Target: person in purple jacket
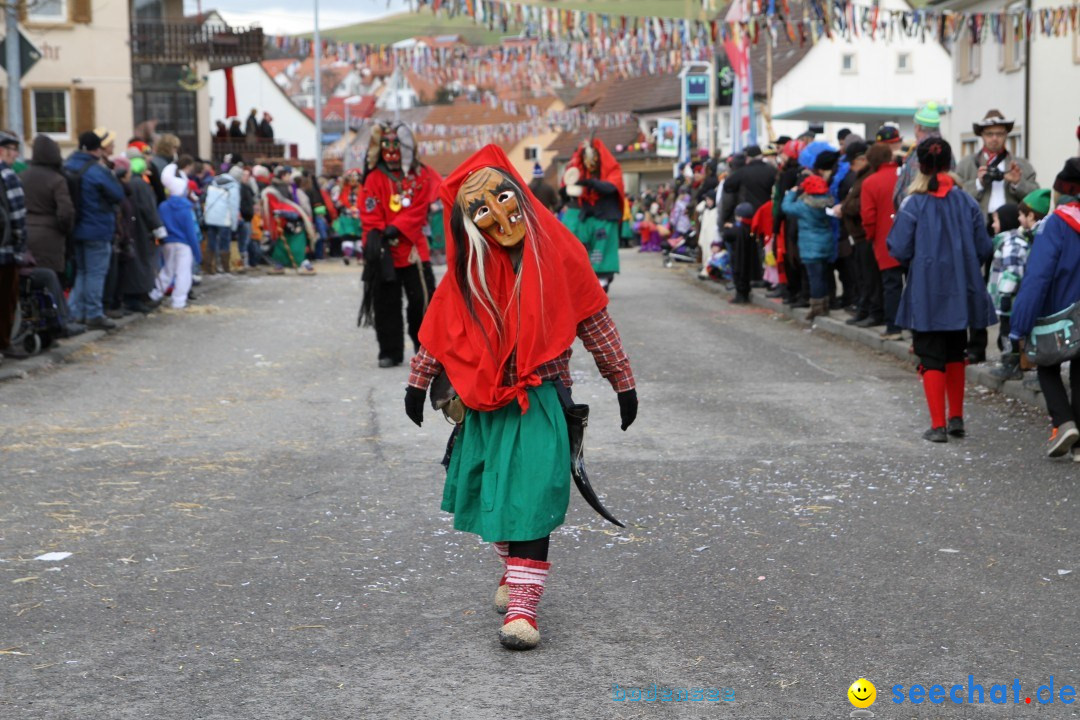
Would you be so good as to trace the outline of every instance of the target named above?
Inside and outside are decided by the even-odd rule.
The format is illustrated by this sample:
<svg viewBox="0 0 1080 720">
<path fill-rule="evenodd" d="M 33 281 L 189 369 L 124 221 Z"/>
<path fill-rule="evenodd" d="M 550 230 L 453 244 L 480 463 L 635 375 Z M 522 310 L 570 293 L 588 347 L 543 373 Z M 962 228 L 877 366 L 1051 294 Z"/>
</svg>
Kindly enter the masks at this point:
<svg viewBox="0 0 1080 720">
<path fill-rule="evenodd" d="M 886 241 L 889 255 L 908 267 L 907 283 L 901 296 L 895 324 L 912 331 L 914 351 L 920 361 L 919 369 L 932 424 L 922 437 L 933 442 L 947 442 L 949 436 L 964 437 L 963 402 L 965 379 L 965 354 L 968 329 L 983 329 L 997 323 L 996 312 L 982 276 L 982 264 L 992 256 L 993 248 L 979 205 L 959 187 L 956 176 L 951 172 L 952 154 L 950 145 L 940 137 L 929 137 L 917 147 L 919 171 L 908 189 Z M 946 398 L 948 402 L 948 419 L 946 425 Z"/>
</svg>

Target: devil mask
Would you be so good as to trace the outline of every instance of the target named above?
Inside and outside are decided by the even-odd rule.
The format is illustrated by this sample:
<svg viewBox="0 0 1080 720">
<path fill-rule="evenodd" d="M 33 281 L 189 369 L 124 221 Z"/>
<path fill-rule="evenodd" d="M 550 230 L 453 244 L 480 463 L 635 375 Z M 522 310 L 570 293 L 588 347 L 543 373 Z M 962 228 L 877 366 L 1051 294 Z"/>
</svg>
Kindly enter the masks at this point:
<svg viewBox="0 0 1080 720">
<path fill-rule="evenodd" d="M 382 159 L 390 169 L 397 170 L 401 168 L 401 145 L 397 133 L 392 129 L 383 133 L 380 142 L 380 151 Z"/>
<path fill-rule="evenodd" d="M 493 168 L 484 167 L 469 175 L 462 184 L 458 194 L 458 201 L 465 214 L 487 238 L 505 248 L 515 247 L 524 239 L 526 231 L 519 194 L 520 190 L 511 180 Z"/>
</svg>

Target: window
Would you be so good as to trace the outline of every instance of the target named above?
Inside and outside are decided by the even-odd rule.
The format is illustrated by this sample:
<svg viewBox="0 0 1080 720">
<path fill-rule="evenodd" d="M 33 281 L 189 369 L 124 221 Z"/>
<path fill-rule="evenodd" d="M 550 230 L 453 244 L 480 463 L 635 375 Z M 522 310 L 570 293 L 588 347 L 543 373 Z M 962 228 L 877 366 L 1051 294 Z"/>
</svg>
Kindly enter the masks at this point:
<svg viewBox="0 0 1080 720">
<path fill-rule="evenodd" d="M 35 134 L 44 134 L 54 139 L 65 140 L 70 138 L 70 98 L 68 90 L 33 90 L 31 100 L 32 126 Z"/>
<path fill-rule="evenodd" d="M 971 83 L 980 75 L 981 67 L 981 45 L 973 43 L 969 34 L 966 30 L 955 46 L 956 68 L 957 80 L 962 83 Z"/>
<path fill-rule="evenodd" d="M 524 151 L 525 156 L 525 160 L 530 161 L 538 161 L 540 158 L 540 153 L 541 149 L 540 146 L 527 146 Z"/>
<path fill-rule="evenodd" d="M 912 73 L 912 57 L 910 52 L 900 52 L 897 56 L 897 72 L 902 73 Z"/>
<path fill-rule="evenodd" d="M 1007 9 L 1002 30 L 1004 37 L 1004 42 L 998 45 L 999 51 L 999 69 L 1005 72 L 1012 72 L 1019 71 L 1025 64 L 1025 43 L 1019 38 L 1020 28 L 1020 15 L 1009 12 L 1014 8 L 1022 8 L 1022 6 L 1014 5 Z"/>
<path fill-rule="evenodd" d="M 856 57 L 854 53 L 843 53 L 841 60 L 841 72 L 845 74 L 852 74 L 857 72 L 857 68 Z"/>
<path fill-rule="evenodd" d="M 66 0 L 29 0 L 26 7 L 27 21 L 31 23 L 67 23 L 69 20 Z"/>
</svg>

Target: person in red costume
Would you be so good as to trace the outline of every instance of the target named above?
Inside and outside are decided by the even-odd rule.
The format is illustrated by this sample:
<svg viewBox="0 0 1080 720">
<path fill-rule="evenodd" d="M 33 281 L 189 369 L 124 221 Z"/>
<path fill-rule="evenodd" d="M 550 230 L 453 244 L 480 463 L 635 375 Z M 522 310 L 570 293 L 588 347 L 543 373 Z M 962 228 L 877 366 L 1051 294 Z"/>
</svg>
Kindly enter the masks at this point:
<svg viewBox="0 0 1080 720">
<path fill-rule="evenodd" d="M 550 533 L 565 520 L 571 475 L 568 431 L 557 383 L 570 387 L 569 361 L 574 338 L 579 337 L 618 396 L 623 431 L 637 416 L 637 396 L 631 367 L 607 308 L 607 298 L 596 278 L 580 242 L 530 192 L 502 150 L 488 144 L 446 179 L 440 194 L 447 212 L 446 229 L 448 271 L 435 295 L 420 330 L 421 348 L 413 359 L 405 400 L 406 414 L 418 425 L 422 424 L 424 399 L 432 380 L 444 373 L 464 407 L 451 451 L 441 508 L 454 514 L 454 527 L 492 541 L 505 569 L 495 595 L 495 609 L 506 614 L 498 635 L 501 643 L 509 649 L 530 650 L 541 641 L 535 614 L 551 564 L 547 560 Z"/>
<path fill-rule="evenodd" d="M 606 292 L 620 268 L 618 251 L 621 228 L 625 207 L 625 192 L 621 166 L 598 138 L 584 141 L 572 157 L 563 176 L 563 189 L 569 201 L 563 216 L 564 223 L 585 246 L 595 273 Z"/>
<path fill-rule="evenodd" d="M 378 367 L 392 367 L 402 364 L 404 356 L 404 325 L 402 317 L 402 290 L 407 298 L 408 331 L 416 351 L 419 347 L 418 331 L 435 286 L 428 244 L 423 229 L 427 222 L 429 206 L 436 198 L 442 179 L 436 171 L 420 163 L 416 157 L 416 143 L 407 125 L 377 123 L 372 125 L 367 154 L 360 219 L 364 234 L 364 269 L 362 278 L 364 293 L 358 323 L 364 326 L 374 325 L 379 348 Z"/>
</svg>

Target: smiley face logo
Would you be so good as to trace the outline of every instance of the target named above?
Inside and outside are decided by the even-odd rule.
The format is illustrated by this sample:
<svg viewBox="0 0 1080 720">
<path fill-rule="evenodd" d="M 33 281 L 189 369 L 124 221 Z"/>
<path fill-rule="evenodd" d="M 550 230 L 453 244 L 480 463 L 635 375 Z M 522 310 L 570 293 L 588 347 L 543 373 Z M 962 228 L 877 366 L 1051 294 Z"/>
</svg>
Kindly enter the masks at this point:
<svg viewBox="0 0 1080 720">
<path fill-rule="evenodd" d="M 867 708 L 875 702 L 876 698 L 876 689 L 874 685 L 864 678 L 859 678 L 848 688 L 848 698 L 852 705 L 861 709 Z"/>
</svg>

